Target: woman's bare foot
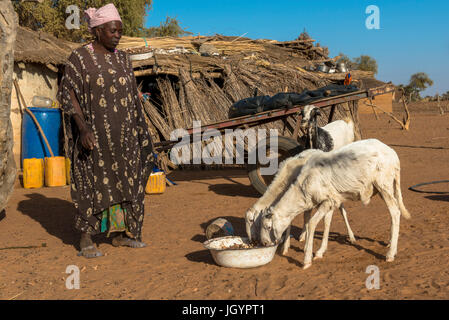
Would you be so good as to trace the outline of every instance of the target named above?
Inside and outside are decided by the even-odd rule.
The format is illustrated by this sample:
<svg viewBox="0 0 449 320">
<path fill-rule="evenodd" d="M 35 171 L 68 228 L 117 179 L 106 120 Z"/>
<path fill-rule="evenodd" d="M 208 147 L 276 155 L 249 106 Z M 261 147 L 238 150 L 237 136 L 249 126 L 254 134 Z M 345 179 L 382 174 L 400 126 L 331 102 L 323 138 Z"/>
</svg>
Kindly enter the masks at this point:
<svg viewBox="0 0 449 320">
<path fill-rule="evenodd" d="M 126 235 L 121 234 L 113 238 L 112 243 L 112 245 L 116 247 L 123 246 L 127 246 L 133 248 L 142 248 L 148 246 L 143 242 L 139 241 L 135 239 L 132 239 L 126 236 Z"/>
<path fill-rule="evenodd" d="M 90 235 L 86 233 L 82 233 L 81 235 L 80 246 L 81 250 L 78 254 L 78 256 L 83 256 L 86 258 L 94 258 L 99 257 L 104 255 L 96 248 L 96 247 L 92 241 L 91 237 Z"/>
</svg>

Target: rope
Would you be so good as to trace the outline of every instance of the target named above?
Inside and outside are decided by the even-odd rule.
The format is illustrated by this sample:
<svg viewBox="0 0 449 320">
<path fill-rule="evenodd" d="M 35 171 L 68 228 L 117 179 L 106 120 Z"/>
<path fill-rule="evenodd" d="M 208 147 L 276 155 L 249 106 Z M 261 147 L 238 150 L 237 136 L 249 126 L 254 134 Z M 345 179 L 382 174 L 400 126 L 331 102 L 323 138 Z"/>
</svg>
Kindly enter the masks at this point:
<svg viewBox="0 0 449 320">
<path fill-rule="evenodd" d="M 16 79 L 15 81 L 14 84 L 19 95 L 25 110 L 31 117 L 35 123 L 39 131 L 43 138 L 50 153 L 51 157 L 54 157 L 54 154 L 46 137 L 38 121 L 34 115 L 31 111 L 27 106 L 25 102 L 24 98 L 21 92 L 20 87 Z"/>
<path fill-rule="evenodd" d="M 449 183 L 449 180 L 442 180 L 440 181 L 436 181 L 428 182 L 417 184 L 413 186 L 409 187 L 409 190 L 416 192 L 422 193 L 426 193 L 443 194 L 449 194 L 449 190 L 448 192 L 430 191 L 424 191 L 416 189 L 416 188 L 421 186 L 434 184 L 443 183 Z"/>
</svg>

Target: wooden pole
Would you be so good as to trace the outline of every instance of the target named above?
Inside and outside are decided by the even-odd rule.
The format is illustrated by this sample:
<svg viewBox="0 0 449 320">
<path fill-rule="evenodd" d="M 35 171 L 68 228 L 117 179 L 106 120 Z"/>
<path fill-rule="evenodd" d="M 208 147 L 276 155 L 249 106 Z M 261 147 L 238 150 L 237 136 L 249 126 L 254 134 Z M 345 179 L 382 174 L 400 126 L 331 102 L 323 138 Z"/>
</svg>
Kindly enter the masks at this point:
<svg viewBox="0 0 449 320">
<path fill-rule="evenodd" d="M 18 22 L 18 18 L 15 12 L 11 1 L 0 1 L 0 86 L 1 90 L 0 97 L 0 213 L 4 210 L 12 192 L 17 173 L 13 150 L 14 139 L 13 134 L 12 123 L 10 118 L 11 110 L 11 97 L 13 82 L 14 58 L 14 51 Z"/>
<path fill-rule="evenodd" d="M 444 110 L 441 106 L 440 103 L 440 97 L 438 93 L 437 96 L 437 107 L 439 108 L 441 116 L 442 115 L 444 115 Z"/>
</svg>

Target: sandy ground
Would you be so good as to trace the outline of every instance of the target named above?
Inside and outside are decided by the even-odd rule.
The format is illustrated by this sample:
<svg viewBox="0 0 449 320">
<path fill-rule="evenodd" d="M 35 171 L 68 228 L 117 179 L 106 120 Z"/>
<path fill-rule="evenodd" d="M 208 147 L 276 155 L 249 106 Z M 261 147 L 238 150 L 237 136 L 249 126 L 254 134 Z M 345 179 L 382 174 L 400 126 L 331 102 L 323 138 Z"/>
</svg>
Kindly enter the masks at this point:
<svg viewBox="0 0 449 320">
<path fill-rule="evenodd" d="M 386 245 L 389 239 L 390 219 L 385 204 L 376 196 L 366 208 L 355 202 L 347 203 L 350 224 L 358 240 L 355 245 L 348 244 L 342 216 L 334 214 L 328 250 L 322 260 L 317 261 L 307 270 L 302 270 L 304 244 L 292 239 L 292 248 L 286 256 L 276 255 L 272 262 L 262 267 L 242 270 L 218 267 L 202 244 L 205 240 L 204 229 L 215 218 L 224 217 L 231 222 L 239 235 L 244 235 L 244 213 L 256 200 L 258 195 L 252 188 L 244 171 L 237 170 L 192 172 L 176 172 L 170 176 L 179 186 L 167 188 L 166 194 L 146 196 L 147 213 L 144 223 L 143 235 L 149 247 L 142 249 L 114 248 L 108 239 L 100 237 L 95 239 L 106 256 L 89 260 L 77 256 L 78 236 L 72 228 L 74 210 L 70 201 L 69 187 L 33 189 L 22 189 L 18 181 L 5 215 L 0 216 L 0 299 L 17 299 L 449 299 L 449 274 L 449 187 L 446 183 L 423 188 L 435 191 L 448 191 L 446 195 L 416 193 L 408 190 L 409 186 L 423 182 L 449 179 L 449 115 L 413 111 L 410 131 L 401 131 L 396 123 L 383 116 L 377 121 L 373 115 L 361 115 L 364 138 L 375 137 L 392 146 L 400 156 L 402 169 L 402 186 L 404 201 L 412 216 L 410 221 L 402 219 L 397 257 L 393 263 L 385 263 Z M 81 289 L 69 290 L 65 287 L 66 267 L 75 264 L 81 271 Z M 367 290 L 365 283 L 368 276 L 366 270 L 372 264 L 380 269 L 380 289 Z M 302 229 L 302 217 L 296 217 L 292 230 L 296 238 Z M 316 232 L 314 250 L 318 249 L 323 227 L 321 223 Z M 26 249 L 2 249 L 10 246 L 40 246 Z"/>
</svg>

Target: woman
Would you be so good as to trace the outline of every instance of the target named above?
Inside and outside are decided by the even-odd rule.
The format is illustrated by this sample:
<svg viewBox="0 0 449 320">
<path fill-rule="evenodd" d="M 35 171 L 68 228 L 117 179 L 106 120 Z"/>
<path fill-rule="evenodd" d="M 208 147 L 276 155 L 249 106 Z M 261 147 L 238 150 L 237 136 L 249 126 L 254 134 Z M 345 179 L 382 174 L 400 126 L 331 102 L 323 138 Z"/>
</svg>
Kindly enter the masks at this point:
<svg viewBox="0 0 449 320">
<path fill-rule="evenodd" d="M 131 62 L 127 54 L 116 49 L 122 34 L 122 24 L 118 11 L 112 3 L 97 10 L 90 7 L 86 12 L 89 28 L 95 37 L 95 41 L 73 51 L 68 60 L 58 94 L 58 98 L 67 117 L 68 151 L 72 161 L 71 173 L 72 181 L 72 199 L 77 210 L 74 227 L 81 232 L 80 255 L 91 258 L 103 255 L 92 242 L 91 236 L 106 231 L 108 236 L 112 233 L 116 235 L 111 242 L 115 246 L 126 246 L 137 248 L 146 246 L 141 239 L 141 232 L 144 216 L 144 189 L 152 168 L 152 145 L 147 125 L 144 118 Z"/>
</svg>

